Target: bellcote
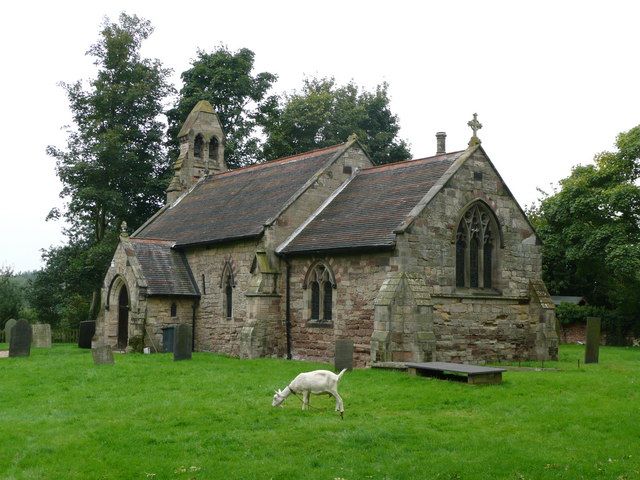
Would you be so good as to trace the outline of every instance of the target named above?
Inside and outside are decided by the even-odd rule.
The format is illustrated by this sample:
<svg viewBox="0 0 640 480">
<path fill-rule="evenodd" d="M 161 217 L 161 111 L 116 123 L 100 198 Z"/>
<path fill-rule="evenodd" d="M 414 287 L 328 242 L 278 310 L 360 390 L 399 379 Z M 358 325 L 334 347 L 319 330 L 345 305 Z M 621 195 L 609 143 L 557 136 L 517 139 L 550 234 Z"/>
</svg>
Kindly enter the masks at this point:
<svg viewBox="0 0 640 480">
<path fill-rule="evenodd" d="M 180 149 L 178 158 L 174 165 L 174 176 L 167 190 L 167 203 L 172 203 L 201 178 L 207 175 L 223 172 L 228 170 L 224 156 L 224 133 L 218 116 L 210 103 L 205 100 L 200 100 L 195 106 L 186 119 L 178 135 Z"/>
</svg>

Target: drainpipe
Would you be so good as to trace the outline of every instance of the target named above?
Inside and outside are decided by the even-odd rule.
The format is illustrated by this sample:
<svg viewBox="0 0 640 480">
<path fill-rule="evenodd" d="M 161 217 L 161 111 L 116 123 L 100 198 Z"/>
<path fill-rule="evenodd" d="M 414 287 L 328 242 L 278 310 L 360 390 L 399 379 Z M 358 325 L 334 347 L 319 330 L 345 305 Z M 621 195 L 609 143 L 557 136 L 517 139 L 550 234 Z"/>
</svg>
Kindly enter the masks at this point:
<svg viewBox="0 0 640 480">
<path fill-rule="evenodd" d="M 286 337 L 287 359 L 290 360 L 292 359 L 292 349 L 291 326 L 291 321 L 290 298 L 290 288 L 291 266 L 285 256 L 284 259 L 286 266 L 286 298 L 285 325 Z"/>
<path fill-rule="evenodd" d="M 196 309 L 198 304 L 198 300 L 197 300 L 192 303 L 192 352 L 195 352 L 195 335 L 196 315 Z"/>
</svg>

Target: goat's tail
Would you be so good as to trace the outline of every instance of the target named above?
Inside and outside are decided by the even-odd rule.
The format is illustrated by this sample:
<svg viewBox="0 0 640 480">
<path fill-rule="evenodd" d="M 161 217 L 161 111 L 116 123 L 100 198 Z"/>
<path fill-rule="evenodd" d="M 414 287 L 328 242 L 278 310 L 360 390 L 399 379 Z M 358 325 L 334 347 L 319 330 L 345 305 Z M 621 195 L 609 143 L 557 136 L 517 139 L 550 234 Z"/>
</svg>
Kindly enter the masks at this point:
<svg viewBox="0 0 640 480">
<path fill-rule="evenodd" d="M 338 381 L 340 380 L 342 376 L 342 375 L 349 369 L 345 368 L 338 374 Z"/>
</svg>

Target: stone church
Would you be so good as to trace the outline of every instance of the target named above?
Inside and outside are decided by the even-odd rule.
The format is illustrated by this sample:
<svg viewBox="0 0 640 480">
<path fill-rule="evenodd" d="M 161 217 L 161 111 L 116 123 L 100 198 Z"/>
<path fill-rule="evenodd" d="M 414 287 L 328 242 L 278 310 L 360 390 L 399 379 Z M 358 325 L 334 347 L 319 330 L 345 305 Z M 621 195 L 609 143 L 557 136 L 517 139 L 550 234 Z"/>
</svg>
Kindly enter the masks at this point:
<svg viewBox="0 0 640 480">
<path fill-rule="evenodd" d="M 374 165 L 356 137 L 346 143 L 232 171 L 227 169 L 224 154 L 225 137 L 218 118 L 210 103 L 201 100 L 191 112 L 179 134 L 180 150 L 165 206 L 130 236 L 124 227 L 102 289 L 102 308 L 97 324 L 97 338 L 121 349 L 137 341 L 162 352 L 163 327 L 185 323 L 192 327 L 194 351 L 226 354 L 242 358 L 277 357 L 333 363 L 337 340 L 352 340 L 354 347 L 354 366 L 365 367 L 377 362 L 433 361 L 480 363 L 499 360 L 556 359 L 558 346 L 554 305 L 541 278 L 541 245 L 533 228 L 492 163 L 476 134 L 480 124 L 471 120 L 473 135 L 467 149 L 447 153 L 443 134 L 438 134 L 436 156 L 380 166 Z"/>
</svg>

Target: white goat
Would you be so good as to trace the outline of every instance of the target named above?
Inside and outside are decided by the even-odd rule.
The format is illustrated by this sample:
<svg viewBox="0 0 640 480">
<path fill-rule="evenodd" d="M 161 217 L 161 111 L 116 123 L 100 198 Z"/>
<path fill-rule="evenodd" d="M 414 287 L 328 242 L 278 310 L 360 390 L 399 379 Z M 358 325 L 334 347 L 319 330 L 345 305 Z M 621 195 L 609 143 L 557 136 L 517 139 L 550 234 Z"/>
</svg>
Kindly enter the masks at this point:
<svg viewBox="0 0 640 480">
<path fill-rule="evenodd" d="M 302 393 L 303 399 L 302 410 L 310 409 L 309 394 L 327 394 L 336 398 L 336 406 L 335 410 L 340 412 L 341 419 L 344 413 L 343 402 L 337 390 L 338 383 L 344 373 L 348 369 L 344 369 L 338 374 L 325 370 L 318 370 L 299 374 L 294 379 L 284 390 L 276 390 L 273 398 L 272 407 L 281 406 L 281 404 L 290 394 L 294 394 Z"/>
</svg>

